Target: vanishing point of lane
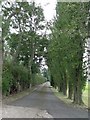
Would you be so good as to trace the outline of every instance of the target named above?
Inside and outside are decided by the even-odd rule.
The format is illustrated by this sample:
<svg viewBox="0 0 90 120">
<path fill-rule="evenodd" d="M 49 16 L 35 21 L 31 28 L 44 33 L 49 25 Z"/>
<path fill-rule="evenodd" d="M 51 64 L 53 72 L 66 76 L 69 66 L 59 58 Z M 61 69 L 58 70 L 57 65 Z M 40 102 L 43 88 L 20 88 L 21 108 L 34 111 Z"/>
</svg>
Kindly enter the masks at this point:
<svg viewBox="0 0 90 120">
<path fill-rule="evenodd" d="M 53 93 L 50 87 L 50 86 L 49 82 L 47 82 L 42 85 L 36 88 L 31 94 L 24 97 L 13 102 L 8 105 L 12 106 L 16 106 L 14 107 L 20 106 L 18 107 L 28 108 L 27 112 L 28 114 L 29 110 L 29 108 L 38 109 L 41 111 L 45 111 L 54 118 L 88 118 L 88 111 L 80 108 L 76 108 L 70 105 L 65 104 L 65 103 L 56 97 Z M 30 113 L 29 112 L 29 117 L 30 117 Z"/>
</svg>

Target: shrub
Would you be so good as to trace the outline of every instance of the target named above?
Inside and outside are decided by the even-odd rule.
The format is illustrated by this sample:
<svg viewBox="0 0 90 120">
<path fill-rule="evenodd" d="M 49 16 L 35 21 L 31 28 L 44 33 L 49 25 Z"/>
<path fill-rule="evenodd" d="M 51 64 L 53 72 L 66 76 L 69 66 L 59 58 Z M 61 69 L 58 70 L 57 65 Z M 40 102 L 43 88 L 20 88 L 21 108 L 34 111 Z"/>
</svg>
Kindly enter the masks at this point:
<svg viewBox="0 0 90 120">
<path fill-rule="evenodd" d="M 19 88 L 18 87 L 18 83 L 20 85 L 21 89 L 22 90 L 26 88 L 28 88 L 30 83 L 28 82 L 30 82 L 28 78 L 28 72 L 27 68 L 22 65 L 17 64 L 13 65 L 12 61 L 8 62 L 9 61 L 4 61 L 3 66 L 2 81 L 2 93 L 5 95 L 11 94 L 17 92 Z"/>
<path fill-rule="evenodd" d="M 2 93 L 6 95 L 8 95 L 10 91 L 10 88 L 12 84 L 13 77 L 12 73 L 12 69 L 11 65 L 8 61 L 4 61 L 2 75 Z"/>
<path fill-rule="evenodd" d="M 33 80 L 32 83 L 33 85 L 37 85 L 41 84 L 45 82 L 45 77 L 44 77 L 40 74 L 36 73 L 38 74 L 34 74 L 33 76 Z"/>
</svg>

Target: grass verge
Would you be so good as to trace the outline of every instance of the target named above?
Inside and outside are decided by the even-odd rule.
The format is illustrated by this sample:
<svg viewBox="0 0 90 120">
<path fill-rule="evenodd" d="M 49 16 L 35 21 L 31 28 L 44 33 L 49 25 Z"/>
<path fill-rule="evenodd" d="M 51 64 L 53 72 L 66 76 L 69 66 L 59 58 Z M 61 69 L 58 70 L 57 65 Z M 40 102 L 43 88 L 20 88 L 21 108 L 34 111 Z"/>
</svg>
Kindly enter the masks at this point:
<svg viewBox="0 0 90 120">
<path fill-rule="evenodd" d="M 64 95 L 63 94 L 63 93 L 58 92 L 58 90 L 54 88 L 51 88 L 55 96 L 57 97 L 62 101 L 68 105 L 70 105 L 74 107 L 84 108 L 88 108 L 87 107 L 86 105 L 79 105 L 73 104 L 73 100 L 68 99 L 68 97 Z"/>
<path fill-rule="evenodd" d="M 58 92 L 58 90 L 54 88 L 51 88 L 55 96 L 56 96 L 63 101 L 68 104 L 72 104 L 73 101 L 67 98 L 68 97 L 62 94 L 63 93 Z"/>
<path fill-rule="evenodd" d="M 85 89 L 83 92 L 83 93 L 82 97 L 83 96 L 82 98 L 85 105 L 90 109 L 90 101 L 89 103 L 90 99 L 90 82 L 87 82 Z"/>
</svg>

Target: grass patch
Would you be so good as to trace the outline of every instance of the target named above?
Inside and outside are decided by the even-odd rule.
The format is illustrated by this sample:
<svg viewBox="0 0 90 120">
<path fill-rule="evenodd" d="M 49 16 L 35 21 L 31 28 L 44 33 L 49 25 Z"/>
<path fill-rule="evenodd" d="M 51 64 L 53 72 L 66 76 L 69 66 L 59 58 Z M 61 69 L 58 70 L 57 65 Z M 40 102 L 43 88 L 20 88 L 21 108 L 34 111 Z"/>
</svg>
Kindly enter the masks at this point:
<svg viewBox="0 0 90 120">
<path fill-rule="evenodd" d="M 54 88 L 51 88 L 55 96 L 56 96 L 61 100 L 68 105 L 72 105 L 73 107 L 77 107 L 84 108 L 88 107 L 90 104 L 88 104 L 88 89 L 90 90 L 90 85 L 89 83 L 89 88 L 88 87 L 88 85 L 86 85 L 86 87 L 83 93 L 83 101 L 85 105 L 79 105 L 73 104 L 73 100 L 67 98 L 69 97 L 66 96 L 62 94 L 64 93 L 58 92 L 58 90 Z"/>
<path fill-rule="evenodd" d="M 64 93 L 58 92 L 58 90 L 54 88 L 51 88 L 55 96 L 56 96 L 65 103 L 68 104 L 72 104 L 73 101 L 67 98 L 68 97 L 62 94 Z"/>
<path fill-rule="evenodd" d="M 83 97 L 82 98 L 85 105 L 89 108 L 90 108 L 90 101 L 89 103 L 90 99 L 90 91 L 89 93 L 90 89 L 90 82 L 87 82 L 85 89 L 83 92 L 83 96 L 82 94 Z"/>
</svg>

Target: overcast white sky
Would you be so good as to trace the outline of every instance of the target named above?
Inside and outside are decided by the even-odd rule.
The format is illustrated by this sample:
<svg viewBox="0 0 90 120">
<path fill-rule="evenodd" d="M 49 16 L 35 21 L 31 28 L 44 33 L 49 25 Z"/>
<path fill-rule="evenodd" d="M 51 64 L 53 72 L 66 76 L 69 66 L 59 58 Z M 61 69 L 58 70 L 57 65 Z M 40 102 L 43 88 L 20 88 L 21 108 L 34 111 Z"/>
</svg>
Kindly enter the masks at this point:
<svg viewBox="0 0 90 120">
<path fill-rule="evenodd" d="M 49 1 L 45 0 L 34 0 L 37 4 L 41 4 L 41 5 L 44 10 L 44 14 L 47 21 L 48 19 L 48 21 L 52 19 L 53 19 L 53 18 L 56 14 L 55 8 L 56 6 L 56 0 L 47 0 Z M 32 0 L 27 0 L 29 2 Z"/>
<path fill-rule="evenodd" d="M 12 2 L 17 1 L 19 2 L 24 1 L 29 1 L 27 2 L 35 1 L 36 4 L 40 4 L 44 10 L 45 19 L 48 21 L 53 19 L 53 18 L 56 14 L 55 9 L 57 0 L 47 0 L 49 1 L 45 0 L 7 0 Z"/>
</svg>

